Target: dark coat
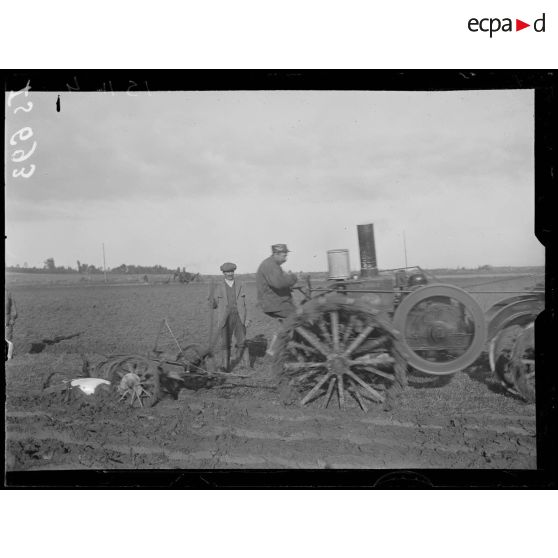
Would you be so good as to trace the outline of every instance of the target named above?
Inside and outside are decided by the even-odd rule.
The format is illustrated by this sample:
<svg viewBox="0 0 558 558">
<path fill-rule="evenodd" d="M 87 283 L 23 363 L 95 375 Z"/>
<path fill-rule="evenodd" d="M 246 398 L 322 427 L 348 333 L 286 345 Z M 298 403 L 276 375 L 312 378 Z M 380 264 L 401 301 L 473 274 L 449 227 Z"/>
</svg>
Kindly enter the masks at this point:
<svg viewBox="0 0 558 558">
<path fill-rule="evenodd" d="M 283 310 L 287 307 L 293 308 L 291 289 L 297 281 L 296 275 L 284 272 L 280 264 L 276 262 L 272 255 L 261 263 L 256 274 L 256 281 L 258 296 L 258 301 L 261 307 L 264 312 L 279 312 Z"/>
<path fill-rule="evenodd" d="M 227 298 L 226 289 L 226 284 L 224 280 L 221 280 L 217 283 L 212 285 L 210 289 L 210 298 L 213 297 L 212 302 L 213 308 L 217 310 L 217 329 L 223 327 L 228 316 Z M 235 286 L 238 312 L 241 323 L 245 326 L 247 314 L 246 299 L 245 289 L 243 283 L 235 280 L 234 284 Z"/>
</svg>

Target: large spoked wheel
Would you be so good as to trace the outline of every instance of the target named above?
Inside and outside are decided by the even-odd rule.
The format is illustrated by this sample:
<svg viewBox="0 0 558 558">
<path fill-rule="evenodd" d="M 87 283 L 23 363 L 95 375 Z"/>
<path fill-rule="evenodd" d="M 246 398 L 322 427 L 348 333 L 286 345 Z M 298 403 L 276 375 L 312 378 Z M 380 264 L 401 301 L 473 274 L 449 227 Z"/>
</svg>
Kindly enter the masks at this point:
<svg viewBox="0 0 558 558">
<path fill-rule="evenodd" d="M 130 406 L 141 407 L 151 407 L 157 402 L 160 396 L 160 373 L 157 364 L 147 358 L 137 355 L 128 355 L 130 356 L 119 357 L 108 364 L 107 374 L 107 378 L 120 397 L 120 400 L 127 402 Z"/>
<path fill-rule="evenodd" d="M 396 329 L 401 333 L 403 347 L 408 356 L 409 365 L 422 372 L 435 375 L 446 375 L 462 370 L 473 363 L 480 355 L 484 347 L 486 336 L 486 324 L 483 312 L 478 303 L 465 291 L 452 285 L 432 284 L 420 288 L 405 297 L 396 310 L 393 321 Z"/>
<path fill-rule="evenodd" d="M 301 405 L 316 404 L 326 408 L 332 400 L 337 401 L 340 408 L 358 405 L 363 411 L 367 410 L 367 401 L 384 402 L 387 394 L 399 391 L 405 384 L 405 362 L 399 345 L 396 330 L 368 302 L 337 294 L 330 294 L 311 301 L 303 305 L 298 312 L 287 320 L 278 339 L 275 372 L 280 375 L 280 383 L 287 384 L 292 393 L 298 394 Z"/>
</svg>

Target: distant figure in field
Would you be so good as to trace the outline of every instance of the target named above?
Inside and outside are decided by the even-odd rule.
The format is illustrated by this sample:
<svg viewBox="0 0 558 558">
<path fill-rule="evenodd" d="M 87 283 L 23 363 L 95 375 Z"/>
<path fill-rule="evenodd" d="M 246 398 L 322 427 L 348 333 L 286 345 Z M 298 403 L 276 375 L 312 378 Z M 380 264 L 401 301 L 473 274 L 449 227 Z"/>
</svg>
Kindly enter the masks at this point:
<svg viewBox="0 0 558 558">
<path fill-rule="evenodd" d="M 17 316 L 17 310 L 15 302 L 10 291 L 5 290 L 5 361 L 10 360 L 13 356 L 13 332 Z"/>
<path fill-rule="evenodd" d="M 223 274 L 223 279 L 210 285 L 209 299 L 210 307 L 217 310 L 217 323 L 213 337 L 210 341 L 211 348 L 215 347 L 214 353 L 222 369 L 228 372 L 234 364 L 241 363 L 249 367 L 249 356 L 246 347 L 246 323 L 247 313 L 245 289 L 243 284 L 235 280 L 234 273 L 237 267 L 235 263 L 227 262 L 219 267 Z M 235 358 L 231 360 L 232 339 L 234 336 L 237 348 Z"/>
<path fill-rule="evenodd" d="M 282 324 L 283 320 L 295 311 L 292 294 L 292 288 L 298 279 L 295 273 L 282 271 L 281 265 L 286 262 L 289 251 L 286 244 L 276 244 L 271 246 L 272 254 L 261 263 L 256 274 L 256 282 L 259 304 L 264 313 Z M 274 346 L 277 336 L 276 330 L 266 353 L 271 356 L 274 354 Z"/>
<path fill-rule="evenodd" d="M 182 284 L 188 284 L 193 281 L 199 278 L 199 273 L 194 274 L 187 272 L 184 267 L 182 271 L 178 267 L 177 270 L 173 275 L 173 281 L 177 280 Z"/>
</svg>

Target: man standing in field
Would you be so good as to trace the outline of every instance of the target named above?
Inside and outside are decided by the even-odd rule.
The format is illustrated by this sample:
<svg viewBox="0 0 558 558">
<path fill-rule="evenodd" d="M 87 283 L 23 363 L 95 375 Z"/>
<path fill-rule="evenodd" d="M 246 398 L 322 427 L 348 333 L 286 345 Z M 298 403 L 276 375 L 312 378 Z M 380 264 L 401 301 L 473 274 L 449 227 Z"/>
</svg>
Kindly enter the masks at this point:
<svg viewBox="0 0 558 558">
<path fill-rule="evenodd" d="M 240 362 L 245 365 L 249 366 L 249 356 L 246 347 L 246 322 L 247 314 L 245 289 L 243 284 L 235 280 L 234 273 L 237 267 L 234 263 L 227 262 L 219 267 L 223 274 L 223 280 L 210 285 L 210 291 L 208 299 L 210 304 L 210 308 L 217 310 L 217 327 L 210 346 L 215 348 L 214 353 L 220 361 L 221 368 L 228 372 L 231 366 L 231 358 L 232 338 L 235 338 L 237 349 L 236 357 L 233 361 L 232 366 Z"/>
<path fill-rule="evenodd" d="M 297 281 L 297 276 L 291 272 L 284 272 L 280 265 L 286 262 L 289 251 L 286 244 L 276 244 L 271 246 L 272 254 L 261 263 L 256 274 L 256 281 L 258 296 L 258 302 L 264 313 L 278 321 L 280 325 L 283 320 L 295 311 L 292 295 L 292 288 Z M 274 347 L 277 337 L 276 331 L 267 350 L 268 355 L 273 356 L 274 352 Z"/>
</svg>

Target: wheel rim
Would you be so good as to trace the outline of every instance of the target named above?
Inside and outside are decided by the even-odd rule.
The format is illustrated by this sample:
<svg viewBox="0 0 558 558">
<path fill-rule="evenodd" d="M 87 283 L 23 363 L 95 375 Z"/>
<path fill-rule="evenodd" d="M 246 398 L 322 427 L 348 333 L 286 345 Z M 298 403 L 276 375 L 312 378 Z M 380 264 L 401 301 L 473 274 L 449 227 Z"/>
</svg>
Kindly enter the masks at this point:
<svg viewBox="0 0 558 558">
<path fill-rule="evenodd" d="M 488 324 L 488 338 L 491 339 L 497 335 L 501 330 L 515 324 L 522 326 L 522 327 L 535 320 L 539 313 L 544 310 L 544 300 L 539 296 L 525 295 L 512 297 L 501 300 L 489 308 L 486 313 L 486 320 Z"/>
<path fill-rule="evenodd" d="M 155 363 L 143 357 L 133 355 L 131 356 L 121 357 L 111 364 L 109 370 L 109 379 L 112 385 L 118 392 L 121 400 L 128 402 L 131 406 L 138 407 L 149 407 L 154 405 L 159 397 L 159 372 Z M 137 380 L 131 377 L 136 376 Z"/>
<path fill-rule="evenodd" d="M 479 357 L 484 347 L 486 336 L 486 325 L 483 312 L 478 303 L 465 291 L 452 285 L 433 284 L 422 287 L 410 294 L 401 302 L 394 316 L 394 326 L 401 334 L 401 338 L 404 349 L 408 356 L 408 363 L 416 369 L 429 374 L 439 375 L 452 374 L 467 367 Z"/>
<path fill-rule="evenodd" d="M 277 360 L 281 376 L 301 395 L 300 404 L 320 403 L 326 409 L 334 399 L 340 407 L 357 406 L 366 411 L 368 401 L 383 402 L 389 389 L 403 386 L 405 365 L 398 343 L 396 332 L 387 321 L 380 318 L 376 310 L 364 301 L 360 301 L 333 293 L 309 302 L 302 307 L 299 313 L 286 321 L 278 340 Z"/>
</svg>

